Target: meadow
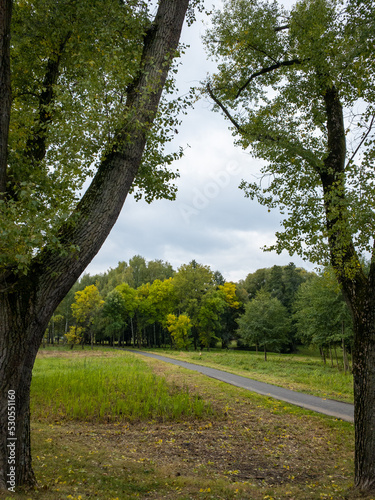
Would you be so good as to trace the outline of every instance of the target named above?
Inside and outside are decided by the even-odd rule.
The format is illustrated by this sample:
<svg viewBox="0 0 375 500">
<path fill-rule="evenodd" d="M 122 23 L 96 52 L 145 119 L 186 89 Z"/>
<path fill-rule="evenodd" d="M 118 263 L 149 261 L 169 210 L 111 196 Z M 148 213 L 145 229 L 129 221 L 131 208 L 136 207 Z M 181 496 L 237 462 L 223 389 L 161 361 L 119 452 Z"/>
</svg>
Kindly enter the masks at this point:
<svg viewBox="0 0 375 500">
<path fill-rule="evenodd" d="M 139 499 L 266 500 L 361 499 L 353 489 L 353 425 L 258 395 L 205 377 L 198 373 L 127 352 L 100 348 L 71 350 L 62 347 L 41 349 L 35 365 L 32 386 L 32 433 L 33 464 L 38 481 L 37 489 L 0 498 L 23 500 L 78 500 L 89 499 L 112 500 Z"/>
<path fill-rule="evenodd" d="M 41 355 L 36 362 L 33 374 L 31 412 L 37 420 L 58 417 L 59 420 L 82 420 L 88 422 L 116 422 L 120 420 L 132 421 L 147 419 L 173 420 L 185 417 L 199 417 L 210 413 L 210 407 L 197 397 L 190 395 L 188 387 L 177 387 L 172 384 L 168 384 L 164 378 L 156 376 L 143 361 L 127 353 L 112 352 L 108 353 L 95 351 L 96 355 L 86 351 L 65 352 L 69 355 L 53 357 Z"/>
<path fill-rule="evenodd" d="M 170 349 L 162 349 L 150 350 L 150 352 L 197 364 L 200 364 L 227 371 L 250 378 L 294 390 L 341 401 L 353 403 L 353 378 L 350 372 L 345 373 L 341 364 L 332 366 L 329 360 L 324 364 L 318 352 L 311 349 L 304 348 L 295 354 L 268 353 L 266 362 L 262 352 L 235 350 L 212 349 L 209 351 L 205 350 L 201 352 L 193 351 L 178 351 Z"/>
</svg>

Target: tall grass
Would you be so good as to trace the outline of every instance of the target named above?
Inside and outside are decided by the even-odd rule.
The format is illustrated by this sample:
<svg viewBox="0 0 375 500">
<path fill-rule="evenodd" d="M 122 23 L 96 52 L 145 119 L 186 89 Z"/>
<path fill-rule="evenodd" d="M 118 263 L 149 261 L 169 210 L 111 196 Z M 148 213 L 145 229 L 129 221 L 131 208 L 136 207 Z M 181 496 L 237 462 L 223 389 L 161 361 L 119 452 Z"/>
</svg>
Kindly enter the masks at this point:
<svg viewBox="0 0 375 500">
<path fill-rule="evenodd" d="M 31 410 L 33 418 L 53 420 L 79 420 L 103 422 L 132 421 L 147 419 L 173 420 L 185 417 L 201 417 L 210 412 L 210 406 L 197 396 L 190 394 L 187 387 L 182 389 L 167 383 L 164 378 L 154 375 L 145 362 L 131 355 L 123 354 L 119 356 L 107 357 L 64 358 L 58 357 L 37 358 L 34 368 L 31 390 Z"/>
</svg>

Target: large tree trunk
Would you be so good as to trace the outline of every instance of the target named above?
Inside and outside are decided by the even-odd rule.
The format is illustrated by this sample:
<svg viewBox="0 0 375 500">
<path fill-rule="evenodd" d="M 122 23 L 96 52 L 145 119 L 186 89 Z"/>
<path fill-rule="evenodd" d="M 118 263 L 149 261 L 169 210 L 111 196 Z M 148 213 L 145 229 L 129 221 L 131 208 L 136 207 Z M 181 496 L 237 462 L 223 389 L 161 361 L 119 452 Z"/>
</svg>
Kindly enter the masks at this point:
<svg viewBox="0 0 375 500">
<path fill-rule="evenodd" d="M 368 291 L 362 310 L 355 311 L 354 318 L 354 337 L 353 367 L 354 387 L 355 415 L 355 486 L 364 491 L 375 491 L 375 314 L 374 299 L 375 289 Z"/>
<path fill-rule="evenodd" d="M 328 143 L 328 153 L 324 161 L 324 167 L 320 173 L 323 187 L 327 230 L 331 263 L 342 288 L 344 297 L 351 311 L 354 329 L 353 366 L 354 387 L 355 423 L 355 486 L 364 491 L 375 490 L 375 271 L 374 254 L 368 277 L 364 273 L 353 243 L 347 207 L 348 203 L 345 192 L 345 164 L 346 158 L 345 129 L 342 109 L 337 90 L 332 86 L 324 94 L 327 119 Z"/>
<path fill-rule="evenodd" d="M 129 88 L 124 113 L 128 118 L 108 151 L 92 182 L 73 215 L 61 229 L 59 235 L 61 250 L 43 249 L 35 258 L 27 275 L 22 277 L 9 271 L 0 277 L 0 489 L 10 489 L 22 485 L 34 485 L 35 479 L 31 462 L 29 401 L 32 369 L 39 346 L 48 323 L 55 309 L 98 251 L 115 223 L 140 165 L 148 131 L 154 119 L 170 64 L 175 54 L 189 0 L 161 0 L 155 19 L 145 37 L 139 74 Z"/>
<path fill-rule="evenodd" d="M 32 369 L 41 338 L 48 323 L 47 318 L 31 318 L 29 302 L 33 300 L 33 290 L 26 289 L 22 294 L 9 294 L 2 298 L 0 312 L 1 368 L 0 377 L 0 488 L 15 491 L 15 486 L 19 484 L 33 484 L 35 479 L 31 464 L 30 435 L 30 389 Z"/>
</svg>

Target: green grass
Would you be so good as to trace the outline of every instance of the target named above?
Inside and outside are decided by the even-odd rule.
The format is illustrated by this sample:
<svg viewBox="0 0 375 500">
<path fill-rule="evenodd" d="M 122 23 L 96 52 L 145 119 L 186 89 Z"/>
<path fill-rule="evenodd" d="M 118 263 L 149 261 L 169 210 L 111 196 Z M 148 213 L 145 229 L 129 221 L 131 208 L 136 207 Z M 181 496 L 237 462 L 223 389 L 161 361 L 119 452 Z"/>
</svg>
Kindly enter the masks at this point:
<svg viewBox="0 0 375 500">
<path fill-rule="evenodd" d="M 34 467 L 38 483 L 36 489 L 6 494 L 6 500 L 80 500 L 87 499 L 116 500 L 141 499 L 148 500 L 175 499 L 194 500 L 355 500 L 359 498 L 353 488 L 353 425 L 235 387 L 207 377 L 193 371 L 121 351 L 100 348 L 70 351 L 63 348 L 48 348 L 40 350 L 35 367 L 32 390 L 32 414 L 31 437 Z M 147 406 L 151 400 L 157 407 L 152 411 L 139 410 L 139 406 Z M 123 401 L 122 414 L 116 410 L 118 399 Z M 234 353 L 239 359 L 246 360 L 247 353 Z M 186 408 L 186 414 L 174 410 L 175 406 Z M 183 395 L 184 406 L 175 396 Z M 199 403 L 198 410 L 194 410 L 194 402 Z"/>
<path fill-rule="evenodd" d="M 318 396 L 349 402 L 353 402 L 353 382 L 352 375 L 331 367 L 329 364 L 324 365 L 320 357 L 312 354 L 282 354 L 268 353 L 268 360 L 264 362 L 264 354 L 246 351 L 224 350 L 215 349 L 208 352 L 180 352 L 169 349 L 165 350 L 155 349 L 155 353 L 172 357 L 186 361 L 224 370 L 250 378 Z"/>
<path fill-rule="evenodd" d="M 188 416 L 201 417 L 210 412 L 210 407 L 199 397 L 191 395 L 187 387 L 182 390 L 166 382 L 165 378 L 155 375 L 145 362 L 130 354 L 112 352 L 110 357 L 89 357 L 78 351 L 79 357 L 53 357 L 37 358 L 34 368 L 31 390 L 31 413 L 35 419 L 80 420 L 102 422 L 130 421 L 148 419 L 173 420 Z"/>
</svg>

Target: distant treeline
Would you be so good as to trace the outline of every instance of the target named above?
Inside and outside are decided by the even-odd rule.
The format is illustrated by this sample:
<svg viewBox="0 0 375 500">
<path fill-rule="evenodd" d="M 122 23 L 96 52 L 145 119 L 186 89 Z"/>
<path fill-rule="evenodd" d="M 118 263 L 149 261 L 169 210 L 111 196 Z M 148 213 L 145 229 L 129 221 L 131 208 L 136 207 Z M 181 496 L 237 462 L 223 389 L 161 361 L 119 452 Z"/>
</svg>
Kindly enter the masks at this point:
<svg viewBox="0 0 375 500">
<path fill-rule="evenodd" d="M 319 348 L 323 357 L 338 346 L 350 349 L 352 334 L 350 315 L 332 271 L 328 268 L 317 274 L 291 264 L 258 270 L 237 283 L 226 282 L 220 271 L 212 271 L 210 267 L 198 263 L 194 260 L 179 267 L 177 271 L 167 262 L 160 260 L 147 261 L 138 255 L 105 273 L 93 276 L 86 274 L 75 284 L 55 312 L 44 340 L 51 343 L 64 341 L 72 344 L 102 344 L 153 347 L 173 347 L 177 349 L 208 349 L 215 346 L 262 349 L 266 355 L 267 351 L 292 352 L 300 344 L 313 345 Z"/>
</svg>

